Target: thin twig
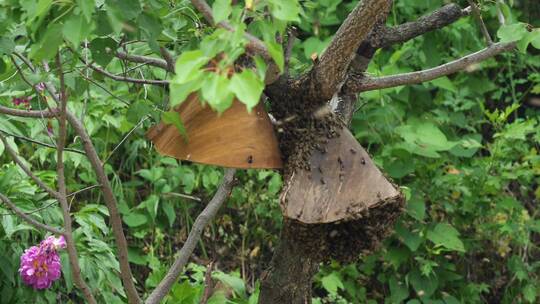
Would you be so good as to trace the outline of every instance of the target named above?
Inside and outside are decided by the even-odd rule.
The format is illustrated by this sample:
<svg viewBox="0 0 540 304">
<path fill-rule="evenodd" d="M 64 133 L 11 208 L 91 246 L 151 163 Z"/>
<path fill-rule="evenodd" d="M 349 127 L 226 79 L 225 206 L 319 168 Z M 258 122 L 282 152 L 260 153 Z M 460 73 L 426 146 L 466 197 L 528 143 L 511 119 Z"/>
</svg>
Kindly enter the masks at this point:
<svg viewBox="0 0 540 304">
<path fill-rule="evenodd" d="M 265 44 L 261 40 L 254 36 L 248 33 L 243 34 L 248 41 L 247 47 L 246 45 L 247 50 L 253 53 L 259 54 L 266 59 L 272 59 Z M 211 8 L 205 0 L 191 0 L 192 5 L 201 13 L 210 25 L 216 25 L 213 17 Z M 235 31 L 235 29 L 232 25 L 225 21 L 220 21 L 217 25 L 229 31 Z"/>
<path fill-rule="evenodd" d="M 122 139 L 114 148 L 109 154 L 103 162 L 103 166 L 105 165 L 115 152 L 128 138 L 144 121 L 150 117 L 151 116 L 145 116 L 133 127 L 127 133 Z"/>
<path fill-rule="evenodd" d="M 130 105 L 130 103 L 116 95 L 106 88 L 97 82 L 90 78 L 86 76 L 79 70 L 77 70 L 80 75 L 86 80 L 91 83 L 100 88 L 108 94 L 114 98 L 118 100 L 127 105 Z"/>
<path fill-rule="evenodd" d="M 23 211 L 16 206 L 8 197 L 0 193 L 0 200 L 4 202 L 14 213 L 33 226 L 38 229 L 40 229 L 48 231 L 54 234 L 61 235 L 65 235 L 64 231 L 61 230 L 42 223 L 37 221 L 28 215 Z"/>
<path fill-rule="evenodd" d="M 30 86 L 35 92 L 38 99 L 38 102 L 39 110 L 41 110 L 41 103 L 39 99 L 40 93 L 37 89 L 35 84 L 32 83 L 27 79 L 22 71 L 22 69 L 17 63 L 13 56 L 11 56 L 11 59 L 19 74 L 22 80 Z M 22 55 L 17 53 L 14 53 L 17 57 L 21 59 L 31 70 L 31 71 L 35 72 L 36 70 L 33 66 L 29 60 Z M 47 128 L 44 122 L 44 117 L 40 117 L 43 119 L 40 122 L 44 129 L 47 130 Z M 55 143 L 55 141 L 49 133 L 47 133 L 48 136 L 52 143 Z"/>
<path fill-rule="evenodd" d="M 102 186 L 99 184 L 95 185 L 94 185 L 86 187 L 71 193 L 66 196 L 66 197 L 70 198 L 68 197 L 76 196 L 76 195 L 81 193 L 85 191 L 100 187 Z"/>
<path fill-rule="evenodd" d="M 102 68 L 95 65 L 90 62 L 88 62 L 82 57 L 77 55 L 75 51 L 71 50 L 73 54 L 78 56 L 79 60 L 88 67 L 101 74 L 105 76 L 114 80 L 125 82 L 135 83 L 140 84 L 163 85 L 167 85 L 169 82 L 165 80 L 149 80 L 133 78 L 128 77 L 124 76 L 119 76 L 111 73 Z"/>
<path fill-rule="evenodd" d="M 57 203 L 58 203 L 58 201 L 54 201 L 46 205 L 32 210 L 27 212 L 25 212 L 23 213 L 27 215 L 31 214 L 36 213 L 43 210 L 48 208 Z M 13 215 L 17 213 L 2 213 L 4 214 L 0 214 L 1 215 Z"/>
<path fill-rule="evenodd" d="M 158 58 L 136 55 L 128 54 L 124 52 L 119 51 L 115 53 L 116 57 L 124 60 L 136 63 L 143 63 L 157 67 L 167 70 L 168 70 L 168 66 L 166 61 L 162 59 Z"/>
<path fill-rule="evenodd" d="M 165 192 L 167 193 L 163 193 L 163 195 L 166 195 L 179 197 L 188 199 L 200 202 L 203 200 L 197 197 L 185 194 L 173 192 Z"/>
<path fill-rule="evenodd" d="M 45 191 L 55 199 L 60 199 L 60 193 L 54 190 L 48 186 L 28 168 L 17 155 L 17 154 L 11 147 L 8 143 L 4 135 L 0 131 L 0 141 L 4 144 L 4 148 L 18 166 L 36 183 L 39 187 Z"/>
<path fill-rule="evenodd" d="M 174 58 L 170 52 L 164 47 L 160 47 L 160 52 L 162 57 L 163 57 L 167 64 L 167 70 L 172 73 L 174 73 L 175 67 L 175 62 Z"/>
<path fill-rule="evenodd" d="M 225 202 L 229 195 L 233 185 L 235 169 L 226 169 L 223 180 L 216 193 L 203 211 L 198 216 L 194 223 L 186 241 L 180 250 L 175 261 L 163 279 L 150 295 L 144 304 L 158 304 L 168 293 L 173 285 L 177 280 L 180 274 L 187 262 L 200 238 L 203 231 L 216 214 L 220 207 Z"/>
<path fill-rule="evenodd" d="M 0 129 L 0 133 L 4 133 L 5 135 L 10 136 L 15 138 L 33 143 L 39 145 L 50 148 L 54 149 L 58 148 L 55 145 L 49 144 L 32 139 L 28 137 L 17 135 L 14 134 Z M 85 155 L 85 152 L 83 151 L 71 148 L 64 148 L 65 151 L 72 152 Z"/>
<path fill-rule="evenodd" d="M 491 46 L 474 53 L 445 64 L 432 68 L 420 71 L 400 74 L 375 78 L 365 76 L 355 77 L 351 76 L 345 84 L 344 91 L 349 93 L 362 92 L 387 88 L 411 84 L 416 84 L 428 81 L 466 69 L 470 65 L 480 62 L 504 52 L 509 51 L 515 48 L 515 42 L 509 43 L 496 43 Z"/>
<path fill-rule="evenodd" d="M 208 264 L 205 274 L 205 278 L 204 283 L 205 286 L 202 297 L 201 296 L 200 304 L 207 304 L 208 301 L 213 292 L 214 286 L 212 278 L 212 273 L 214 265 L 214 261 L 213 261 Z"/>
<path fill-rule="evenodd" d="M 491 46 L 493 43 L 492 39 L 482 18 L 481 13 L 479 9 L 474 0 L 468 0 L 474 16 L 477 21 L 478 24 L 485 39 L 488 46 Z"/>
</svg>

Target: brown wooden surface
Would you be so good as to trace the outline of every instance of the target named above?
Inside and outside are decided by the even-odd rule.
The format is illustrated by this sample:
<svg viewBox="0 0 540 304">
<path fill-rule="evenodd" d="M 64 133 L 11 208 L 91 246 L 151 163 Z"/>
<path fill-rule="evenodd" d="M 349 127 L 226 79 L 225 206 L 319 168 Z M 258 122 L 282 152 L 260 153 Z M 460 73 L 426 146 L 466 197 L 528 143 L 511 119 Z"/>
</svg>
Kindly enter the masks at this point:
<svg viewBox="0 0 540 304">
<path fill-rule="evenodd" d="M 321 223 L 327 223 L 355 218 L 368 208 L 374 207 L 388 199 L 397 197 L 399 192 L 385 177 L 375 165 L 367 153 L 360 145 L 347 128 L 343 128 L 339 137 L 331 139 L 326 146 L 327 152 L 323 153 L 317 151 L 313 152 L 310 161 L 311 171 L 297 170 L 292 178 L 283 191 L 281 202 L 285 216 L 308 224 Z"/>
<path fill-rule="evenodd" d="M 230 108 L 220 115 L 208 106 L 202 106 L 197 94 L 191 94 L 177 110 L 187 131 L 187 143 L 175 126 L 160 123 L 149 130 L 147 136 L 155 145 L 159 153 L 179 159 L 200 163 L 237 168 L 282 168 L 282 162 L 277 140 L 273 127 L 267 114 L 264 109 L 262 104 L 257 105 L 249 114 L 244 104 L 235 100 Z"/>
</svg>

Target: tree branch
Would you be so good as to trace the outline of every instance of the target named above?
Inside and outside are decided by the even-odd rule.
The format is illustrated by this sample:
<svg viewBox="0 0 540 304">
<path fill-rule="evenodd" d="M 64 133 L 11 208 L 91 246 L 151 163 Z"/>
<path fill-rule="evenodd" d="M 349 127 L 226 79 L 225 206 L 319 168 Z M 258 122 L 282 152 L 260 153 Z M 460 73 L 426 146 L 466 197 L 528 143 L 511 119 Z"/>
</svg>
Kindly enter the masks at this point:
<svg viewBox="0 0 540 304">
<path fill-rule="evenodd" d="M 85 298 L 89 303 L 93 304 L 97 303 L 88 286 L 81 276 L 81 271 L 79 263 L 78 254 L 72 232 L 72 222 L 69 205 L 67 201 L 67 193 L 65 179 L 65 174 L 63 154 L 67 136 L 66 112 L 67 104 L 67 95 L 60 53 L 56 54 L 56 63 L 58 71 L 58 75 L 60 82 L 60 112 L 57 118 L 59 122 L 59 134 L 57 138 L 57 180 L 59 196 L 58 198 L 62 211 L 65 232 L 66 248 L 71 266 L 71 270 L 75 284 L 82 292 Z"/>
<path fill-rule="evenodd" d="M 516 44 L 514 42 L 510 43 L 496 43 L 486 48 L 474 53 L 445 64 L 432 68 L 420 71 L 388 76 L 373 78 L 362 75 L 360 77 L 356 76 L 350 76 L 344 87 L 344 92 L 351 93 L 355 93 L 393 87 L 410 84 L 416 84 L 428 81 L 457 72 L 465 69 L 471 65 L 477 63 L 504 52 L 514 49 Z"/>
<path fill-rule="evenodd" d="M 165 80 L 149 80 L 133 78 L 112 74 L 104 69 L 86 61 L 85 59 L 79 56 L 80 61 L 85 65 L 95 71 L 105 76 L 114 80 L 132 83 L 142 84 L 161 85 L 168 85 L 169 82 Z M 71 51 L 75 56 L 76 54 L 72 49 Z"/>
<path fill-rule="evenodd" d="M 339 89 L 345 78 L 348 67 L 355 55 L 357 49 L 361 42 L 365 40 L 375 24 L 379 21 L 381 17 L 385 16 L 390 7 L 391 1 L 387 0 L 362 0 L 348 16 L 335 35 L 332 41 L 321 57 L 319 62 L 314 66 L 311 72 L 310 83 L 310 96 L 325 101 L 329 100 Z"/>
<path fill-rule="evenodd" d="M 1 131 L 0 133 L 0 140 L 4 145 L 5 149 L 14 161 L 33 181 L 41 188 L 54 198 L 58 200 L 60 197 L 60 193 L 56 191 L 48 186 L 28 168 L 17 155 L 15 151 L 11 148 Z"/>
<path fill-rule="evenodd" d="M 165 59 L 167 68 L 166 68 L 168 72 L 174 73 L 175 65 L 175 61 L 173 55 L 164 47 L 160 47 L 160 52 L 161 56 Z"/>
<path fill-rule="evenodd" d="M 235 169 L 226 169 L 223 180 L 214 196 L 203 211 L 199 215 L 195 221 L 191 231 L 190 232 L 188 238 L 180 250 L 176 259 L 169 271 L 145 302 L 145 304 L 158 304 L 167 295 L 171 288 L 178 278 L 199 240 L 204 229 L 216 214 L 219 209 L 228 197 L 233 185 Z"/>
<path fill-rule="evenodd" d="M 12 116 L 32 118 L 52 118 L 57 116 L 59 112 L 59 110 L 57 109 L 53 109 L 40 111 L 34 110 L 25 110 L 15 109 L 3 106 L 0 105 L 0 114 L 3 114 Z"/>
<path fill-rule="evenodd" d="M 49 144 L 35 140 L 31 138 L 23 136 L 16 135 L 5 131 L 6 130 L 0 130 L 0 133 L 4 133 L 5 135 L 9 136 L 32 143 L 46 147 L 54 149 L 56 149 L 56 145 Z M 64 148 L 65 151 L 81 154 L 86 155 L 83 151 L 75 149 L 69 148 Z"/>
<path fill-rule="evenodd" d="M 470 13 L 469 9 L 462 9 L 459 5 L 451 3 L 440 8 L 427 15 L 421 17 L 415 21 L 409 22 L 393 27 L 383 29 L 381 38 L 375 40 L 370 42 L 372 47 L 379 48 L 386 47 L 398 43 L 402 43 L 424 34 L 428 32 L 443 28 L 455 22 L 460 18 L 469 14 Z"/>
<path fill-rule="evenodd" d="M 42 223 L 37 221 L 28 215 L 23 211 L 16 206 L 13 202 L 11 202 L 9 198 L 1 193 L 0 194 L 0 200 L 4 202 L 13 212 L 31 225 L 38 229 L 42 229 L 58 235 L 65 235 L 64 231 Z"/>
<path fill-rule="evenodd" d="M 89 136 L 81 122 L 70 112 L 66 110 L 67 119 L 73 128 L 76 134 L 80 137 L 85 151 L 98 180 L 101 185 L 104 200 L 108 209 L 118 256 L 121 271 L 120 275 L 130 304 L 137 304 L 141 302 L 133 281 L 133 276 L 129 265 L 128 256 L 128 248 L 127 241 L 124 234 L 122 226 L 122 221 L 117 206 L 117 201 L 115 197 L 109 180 L 102 166 L 102 163 Z"/>
<path fill-rule="evenodd" d="M 192 5 L 201 13 L 210 25 L 216 25 L 230 31 L 234 32 L 235 30 L 228 22 L 222 21 L 217 24 L 215 22 L 212 14 L 212 10 L 205 0 L 191 0 Z M 246 45 L 247 50 L 253 53 L 259 54 L 268 60 L 272 58 L 271 57 L 265 44 L 261 40 L 254 36 L 248 33 L 243 34 L 248 41 L 247 47 Z"/>
<path fill-rule="evenodd" d="M 474 0 L 469 0 L 469 3 L 474 16 L 477 21 L 478 25 L 479 26 L 488 46 L 492 45 L 494 43 L 493 42 L 485 24 L 482 18 L 481 13 L 478 7 L 475 3 Z"/>
<path fill-rule="evenodd" d="M 169 70 L 168 63 L 167 61 L 159 58 L 150 57 L 146 56 L 129 54 L 125 52 L 119 51 L 118 50 L 115 54 L 116 57 L 124 60 L 136 63 L 143 63 L 170 71 L 170 72 L 174 72 L 174 65 L 172 71 Z"/>
</svg>

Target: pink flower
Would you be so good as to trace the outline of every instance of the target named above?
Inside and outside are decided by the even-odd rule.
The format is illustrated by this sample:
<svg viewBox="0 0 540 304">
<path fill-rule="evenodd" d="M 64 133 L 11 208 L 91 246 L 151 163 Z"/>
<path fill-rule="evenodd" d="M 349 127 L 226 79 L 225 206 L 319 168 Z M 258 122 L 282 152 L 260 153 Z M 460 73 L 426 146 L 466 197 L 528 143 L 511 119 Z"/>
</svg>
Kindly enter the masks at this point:
<svg viewBox="0 0 540 304">
<path fill-rule="evenodd" d="M 19 272 L 24 283 L 31 286 L 35 289 L 45 289 L 51 287 L 52 283 L 60 278 L 61 272 L 61 265 L 59 256 L 57 250 L 66 247 L 66 243 L 64 237 L 55 238 L 54 236 L 51 236 L 40 243 L 39 247 L 33 246 L 26 250 L 21 257 Z"/>
<path fill-rule="evenodd" d="M 15 106 L 24 105 L 27 109 L 31 108 L 30 101 L 31 100 L 33 96 L 29 96 L 31 97 L 15 98 L 14 99 L 13 97 L 12 102 Z"/>
</svg>

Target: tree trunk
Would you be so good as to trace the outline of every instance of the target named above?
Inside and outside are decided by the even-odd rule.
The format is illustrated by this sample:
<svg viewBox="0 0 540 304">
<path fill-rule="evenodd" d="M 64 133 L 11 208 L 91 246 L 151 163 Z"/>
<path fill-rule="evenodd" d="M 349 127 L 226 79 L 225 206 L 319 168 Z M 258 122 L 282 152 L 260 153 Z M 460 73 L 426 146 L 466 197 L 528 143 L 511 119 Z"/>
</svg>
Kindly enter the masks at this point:
<svg viewBox="0 0 540 304">
<path fill-rule="evenodd" d="M 311 303 L 312 277 L 317 273 L 319 262 L 305 252 L 305 244 L 294 238 L 294 232 L 293 223 L 289 221 L 285 221 L 281 234 L 280 243 L 274 253 L 272 261 L 267 273 L 262 278 L 261 292 L 259 298 L 259 304 L 302 304 Z"/>
</svg>

